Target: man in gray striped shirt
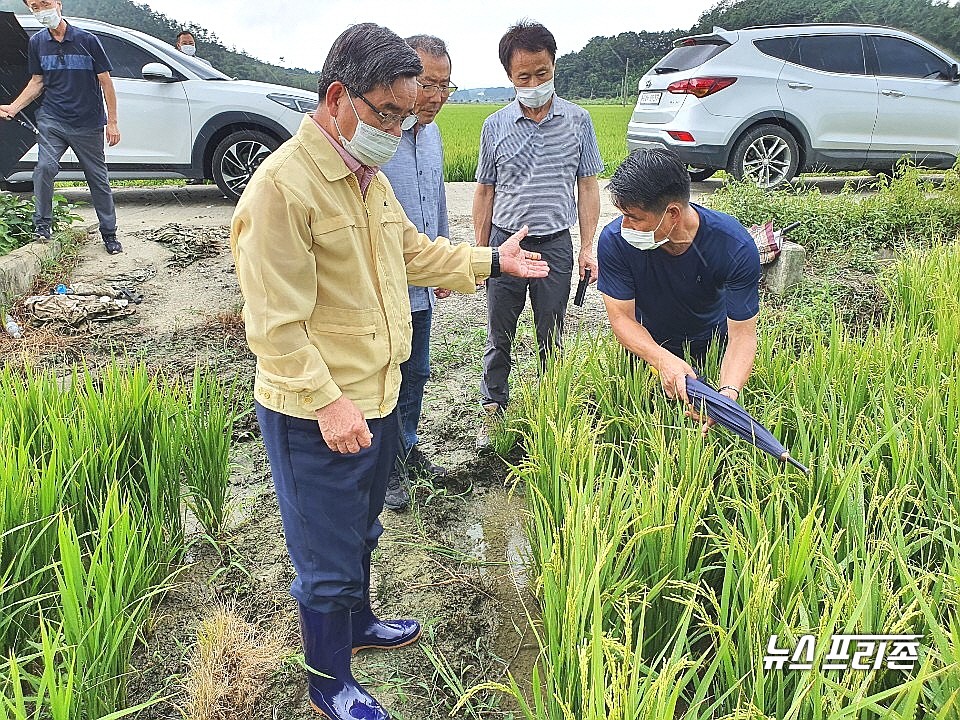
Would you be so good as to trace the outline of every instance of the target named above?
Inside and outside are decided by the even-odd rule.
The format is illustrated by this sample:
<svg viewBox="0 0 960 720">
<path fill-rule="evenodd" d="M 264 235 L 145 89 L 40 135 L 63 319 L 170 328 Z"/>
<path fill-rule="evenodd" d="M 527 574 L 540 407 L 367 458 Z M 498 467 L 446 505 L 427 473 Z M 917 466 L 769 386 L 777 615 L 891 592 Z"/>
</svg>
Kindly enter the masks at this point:
<svg viewBox="0 0 960 720">
<path fill-rule="evenodd" d="M 511 367 L 511 347 L 528 289 L 534 314 L 541 367 L 545 364 L 552 349 L 559 344 L 573 273 L 573 249 L 569 229 L 578 220 L 581 244 L 577 267 L 580 279 L 588 268 L 595 283 L 598 271 L 593 242 L 599 217 L 600 198 L 597 176 L 604 168 L 590 116 L 584 109 L 557 96 L 554 91 L 556 40 L 543 25 L 524 20 L 510 28 L 500 41 L 499 56 L 518 98 L 486 119 L 482 129 L 472 217 L 477 245 L 496 247 L 525 225 L 529 233 L 520 245 L 537 252 L 551 265 L 548 278 L 532 280 L 501 278 L 487 280 L 488 323 L 481 394 L 486 417 L 476 440 L 478 450 L 490 446 L 489 430 L 503 412 L 509 400 L 508 379 Z"/>
</svg>

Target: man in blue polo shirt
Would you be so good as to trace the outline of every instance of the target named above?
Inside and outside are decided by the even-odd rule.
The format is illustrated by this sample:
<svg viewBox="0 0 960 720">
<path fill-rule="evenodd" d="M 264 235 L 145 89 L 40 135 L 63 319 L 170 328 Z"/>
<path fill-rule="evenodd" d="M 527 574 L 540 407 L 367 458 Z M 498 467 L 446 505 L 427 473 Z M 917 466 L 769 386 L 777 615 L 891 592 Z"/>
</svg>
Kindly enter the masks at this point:
<svg viewBox="0 0 960 720">
<path fill-rule="evenodd" d="M 688 402 L 684 377 L 698 375 L 691 363 L 701 367 L 712 344 L 717 344 L 724 350 L 719 376 L 720 392 L 736 401 L 751 373 L 756 354 L 760 269 L 758 249 L 748 232 L 734 217 L 690 203 L 690 181 L 687 167 L 672 150 L 661 148 L 634 151 L 616 170 L 608 187 L 615 205 L 624 215 L 603 228 L 598 242 L 599 289 L 602 294 L 611 326 L 621 345 L 657 369 L 665 394 Z"/>
<path fill-rule="evenodd" d="M 39 137 L 39 154 L 33 177 L 35 196 L 34 229 L 39 240 L 49 239 L 51 233 L 53 186 L 61 158 L 68 148 L 73 150 L 85 175 L 100 225 L 100 232 L 108 253 L 115 254 L 123 250 L 116 238 L 116 214 L 104 156 L 104 126 L 108 145 L 114 146 L 121 140 L 118 127 L 116 95 L 110 74 L 112 67 L 99 41 L 93 34 L 68 24 L 63 18 L 61 0 L 23 0 L 44 29 L 31 36 L 28 47 L 28 68 L 32 77 L 18 98 L 10 105 L 0 105 L 0 117 L 9 120 L 42 94 L 41 104 L 36 114 Z"/>
</svg>

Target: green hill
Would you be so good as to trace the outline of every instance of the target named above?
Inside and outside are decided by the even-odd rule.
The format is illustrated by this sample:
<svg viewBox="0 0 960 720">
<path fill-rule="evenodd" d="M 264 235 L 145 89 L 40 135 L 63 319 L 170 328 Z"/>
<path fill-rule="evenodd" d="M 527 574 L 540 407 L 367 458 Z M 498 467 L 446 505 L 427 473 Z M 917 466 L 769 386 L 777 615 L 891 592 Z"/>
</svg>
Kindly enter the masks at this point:
<svg viewBox="0 0 960 720">
<path fill-rule="evenodd" d="M 163 14 L 129 0 L 64 0 L 64 15 L 95 19 L 138 30 L 174 44 L 176 33 L 183 29 L 189 30 L 196 38 L 199 45 L 199 54 L 223 72 L 233 77 L 269 82 L 316 91 L 318 74 L 301 68 L 289 69 L 263 62 L 233 48 L 227 48 L 214 33 L 194 25 L 182 25 Z M 0 11 L 27 12 L 22 0 L 0 0 Z"/>
<path fill-rule="evenodd" d="M 581 51 L 560 56 L 557 62 L 557 87 L 560 95 L 573 99 L 616 98 L 622 94 L 626 69 L 626 101 L 630 104 L 639 78 L 670 49 L 673 40 L 682 36 L 710 31 L 715 26 L 733 30 L 755 25 L 799 23 L 859 23 L 891 26 L 915 33 L 956 55 L 960 55 L 960 7 L 930 0 L 824 0 L 817 4 L 807 0 L 723 0 L 703 14 L 691 29 L 651 33 L 624 32 L 614 37 L 594 37 Z"/>
</svg>

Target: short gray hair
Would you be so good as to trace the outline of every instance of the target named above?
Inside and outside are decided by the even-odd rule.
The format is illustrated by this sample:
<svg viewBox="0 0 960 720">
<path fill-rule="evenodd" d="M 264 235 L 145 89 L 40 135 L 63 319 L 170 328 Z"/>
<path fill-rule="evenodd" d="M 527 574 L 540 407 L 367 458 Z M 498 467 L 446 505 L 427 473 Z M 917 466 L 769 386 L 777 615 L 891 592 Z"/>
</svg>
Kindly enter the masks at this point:
<svg viewBox="0 0 960 720">
<path fill-rule="evenodd" d="M 363 23 L 349 27 L 334 42 L 329 51 L 323 66 L 318 84 L 318 92 L 322 98 L 332 83 L 341 82 L 353 93 L 365 94 L 377 86 L 388 86 L 400 78 L 412 78 L 421 74 L 423 69 L 419 56 L 404 40 L 388 28 L 372 23 Z"/>
<path fill-rule="evenodd" d="M 405 42 L 415 50 L 419 50 L 432 57 L 439 58 L 445 58 L 453 65 L 445 42 L 441 39 L 435 36 L 423 34 L 419 34 L 406 38 Z"/>
</svg>

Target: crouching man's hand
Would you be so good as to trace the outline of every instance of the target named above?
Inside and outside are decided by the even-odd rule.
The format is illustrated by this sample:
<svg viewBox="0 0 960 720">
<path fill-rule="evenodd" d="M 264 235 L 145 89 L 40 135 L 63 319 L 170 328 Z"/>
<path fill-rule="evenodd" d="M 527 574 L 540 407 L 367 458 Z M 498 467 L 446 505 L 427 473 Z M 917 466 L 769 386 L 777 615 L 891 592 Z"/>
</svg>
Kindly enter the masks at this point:
<svg viewBox="0 0 960 720">
<path fill-rule="evenodd" d="M 663 348 L 655 366 L 659 376 L 663 390 L 670 399 L 681 399 L 685 404 L 690 404 L 686 389 L 686 376 L 696 378 L 697 374 L 690 364 L 681 358 Z"/>
</svg>

